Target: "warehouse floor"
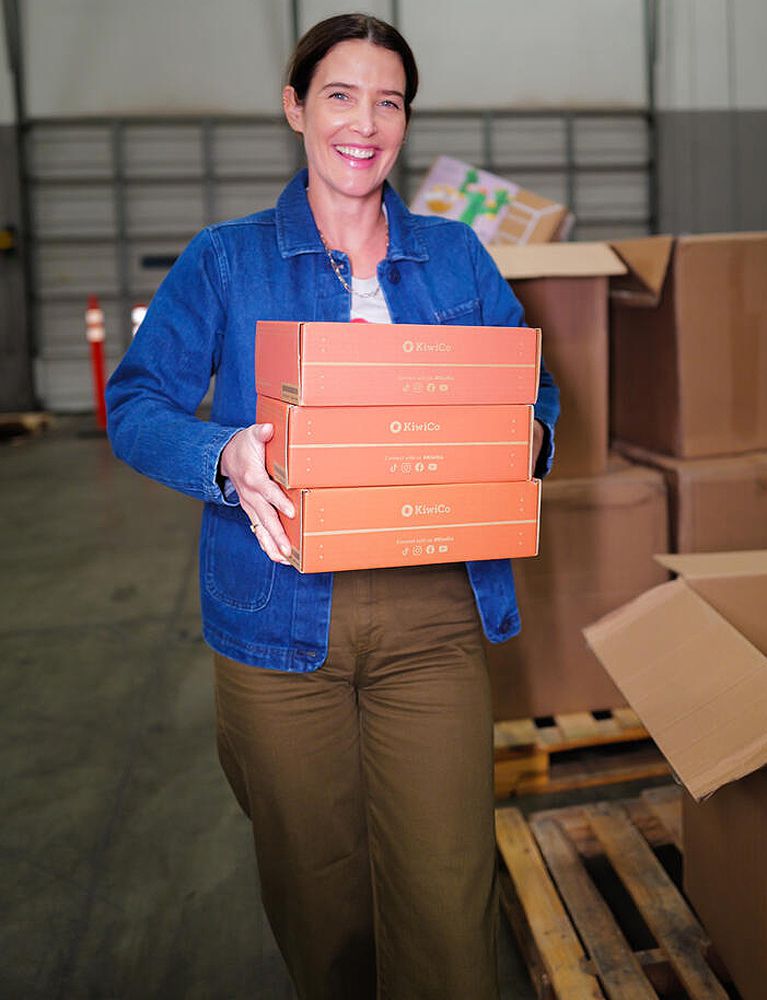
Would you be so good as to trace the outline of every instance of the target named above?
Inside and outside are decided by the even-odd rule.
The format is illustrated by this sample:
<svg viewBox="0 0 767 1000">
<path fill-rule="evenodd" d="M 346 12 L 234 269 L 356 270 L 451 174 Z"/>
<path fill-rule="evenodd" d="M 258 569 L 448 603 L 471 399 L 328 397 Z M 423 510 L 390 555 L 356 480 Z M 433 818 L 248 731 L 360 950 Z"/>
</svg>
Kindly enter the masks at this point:
<svg viewBox="0 0 767 1000">
<path fill-rule="evenodd" d="M 0 729 L 3 751 L 0 850 L 0 896 L 2 900 L 0 996 L 52 998 L 286 1000 L 294 995 L 260 905 L 249 829 L 219 771 L 213 736 L 210 653 L 200 637 L 196 573 L 197 504 L 146 480 L 113 459 L 106 440 L 88 433 L 89 420 L 59 418 L 45 434 L 0 445 L 4 486 L 0 503 L 3 598 L 0 634 Z M 535 996 L 504 922 L 501 952 L 502 997 L 523 1000 Z"/>
</svg>

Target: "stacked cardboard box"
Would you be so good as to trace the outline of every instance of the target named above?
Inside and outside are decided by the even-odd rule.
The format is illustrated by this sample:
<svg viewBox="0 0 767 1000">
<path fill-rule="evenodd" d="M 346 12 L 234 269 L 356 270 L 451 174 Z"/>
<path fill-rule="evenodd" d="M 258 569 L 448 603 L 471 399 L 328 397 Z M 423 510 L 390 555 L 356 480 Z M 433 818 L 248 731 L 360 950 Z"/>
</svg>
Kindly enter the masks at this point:
<svg viewBox="0 0 767 1000">
<path fill-rule="evenodd" d="M 294 520 L 283 519 L 298 570 L 310 572 L 535 555 L 538 544 L 540 483 L 532 478 L 533 411 L 540 371 L 540 330 L 338 323 L 259 322 L 256 340 L 257 421 L 273 423 L 276 431 L 266 450 L 267 471 L 287 488 L 298 513 Z"/>
<path fill-rule="evenodd" d="M 595 606 L 594 593 L 603 592 L 602 613 L 663 578 L 664 569 L 652 563 L 653 553 L 669 549 L 685 552 L 759 548 L 767 544 L 767 330 L 767 234 L 740 234 L 732 236 L 658 237 L 600 245 L 581 244 L 489 248 L 525 307 L 527 321 L 546 326 L 546 361 L 561 387 L 562 409 L 552 481 L 544 486 L 545 523 L 539 559 L 517 569 L 524 632 L 520 638 L 489 652 L 498 718 L 612 707 L 605 699 L 619 696 L 577 634 Z M 668 494 L 668 527 L 652 533 L 638 505 L 632 520 L 622 518 L 604 498 L 622 491 L 620 469 L 608 465 L 608 444 L 650 474 L 656 487 L 656 517 L 664 517 L 664 489 Z M 620 522 L 629 559 L 610 547 Z M 621 567 L 621 581 L 602 586 Z"/>
<path fill-rule="evenodd" d="M 684 886 L 744 1000 L 763 1000 L 767 971 L 767 753 L 767 549 L 762 551 L 666 556 L 663 565 L 679 574 L 678 579 L 651 590 L 587 629 L 587 640 L 661 748 L 688 792 L 683 813 Z"/>
<path fill-rule="evenodd" d="M 662 474 L 652 469 L 635 470 L 609 452 L 609 280 L 626 273 L 626 266 L 607 243 L 586 243 L 517 247 L 490 247 L 490 252 L 525 308 L 526 320 L 546 329 L 545 359 L 560 386 L 562 412 L 556 435 L 556 453 L 553 474 L 544 486 L 541 549 L 538 559 L 514 566 L 523 624 L 521 635 L 500 647 L 487 647 L 496 719 L 503 719 L 612 708 L 625 704 L 623 698 L 583 640 L 581 629 L 595 618 L 668 576 L 653 560 L 654 553 L 668 549 L 666 490 Z"/>
<path fill-rule="evenodd" d="M 705 552 L 760 548 L 767 544 L 767 282 L 767 234 L 759 233 L 650 238 L 614 244 L 629 269 L 625 277 L 614 279 L 612 319 L 613 375 L 611 409 L 612 433 L 618 448 L 632 460 L 662 470 L 670 487 L 672 544 L 677 552 Z"/>
</svg>

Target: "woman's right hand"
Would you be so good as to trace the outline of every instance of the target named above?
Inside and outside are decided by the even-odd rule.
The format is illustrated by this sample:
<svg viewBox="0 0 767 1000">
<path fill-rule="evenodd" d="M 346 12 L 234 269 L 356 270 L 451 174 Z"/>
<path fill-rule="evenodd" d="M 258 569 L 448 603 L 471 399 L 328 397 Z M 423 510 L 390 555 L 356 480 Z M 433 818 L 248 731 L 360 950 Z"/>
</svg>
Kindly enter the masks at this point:
<svg viewBox="0 0 767 1000">
<path fill-rule="evenodd" d="M 265 445 L 274 434 L 273 424 L 264 423 L 251 425 L 233 436 L 221 452 L 219 467 L 222 474 L 230 480 L 236 489 L 241 506 L 249 518 L 256 538 L 263 551 L 273 561 L 288 564 L 288 557 L 291 552 L 291 545 L 277 515 L 278 510 L 291 519 L 295 513 L 293 505 L 280 487 L 268 475 L 265 465 Z"/>
</svg>

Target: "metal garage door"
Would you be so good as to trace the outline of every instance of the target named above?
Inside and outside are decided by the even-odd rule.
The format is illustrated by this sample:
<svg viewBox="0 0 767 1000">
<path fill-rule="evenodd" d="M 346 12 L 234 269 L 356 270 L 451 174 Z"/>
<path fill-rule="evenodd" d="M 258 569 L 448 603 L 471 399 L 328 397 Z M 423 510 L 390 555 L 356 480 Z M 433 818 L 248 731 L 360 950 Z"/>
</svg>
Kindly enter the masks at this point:
<svg viewBox="0 0 767 1000">
<path fill-rule="evenodd" d="M 298 141 L 279 118 L 58 120 L 32 122 L 27 129 L 27 170 L 33 245 L 32 292 L 37 354 L 36 371 L 37 392 L 45 408 L 60 412 L 84 410 L 92 404 L 84 316 L 88 295 L 98 294 L 106 315 L 106 355 L 111 370 L 130 340 L 130 313 L 133 303 L 148 302 L 172 260 L 196 231 L 211 221 L 243 215 L 270 206 L 300 161 Z M 644 113 L 560 112 L 504 112 L 415 114 L 396 182 L 407 199 L 438 154 L 451 155 L 499 173 L 543 195 L 571 205 L 577 215 L 576 240 L 645 234 L 653 229 L 652 125 Z"/>
</svg>

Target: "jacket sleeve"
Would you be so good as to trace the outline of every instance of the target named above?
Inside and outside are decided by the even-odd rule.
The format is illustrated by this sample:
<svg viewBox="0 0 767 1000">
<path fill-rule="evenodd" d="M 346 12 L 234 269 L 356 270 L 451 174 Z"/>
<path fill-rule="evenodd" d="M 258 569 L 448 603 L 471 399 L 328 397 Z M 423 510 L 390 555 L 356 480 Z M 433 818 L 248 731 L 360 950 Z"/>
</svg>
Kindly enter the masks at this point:
<svg viewBox="0 0 767 1000">
<path fill-rule="evenodd" d="M 214 244 L 214 234 L 204 229 L 186 248 L 160 286 L 133 341 L 107 385 L 108 434 L 115 454 L 140 472 L 172 488 L 204 501 L 227 503 L 216 477 L 221 450 L 241 427 L 228 427 L 199 419 L 195 414 L 209 387 L 212 374 L 217 367 L 226 316 L 227 275 L 224 260 Z"/>
<path fill-rule="evenodd" d="M 470 227 L 465 227 L 476 275 L 483 320 L 483 324 L 490 326 L 525 326 L 524 310 L 508 283 L 502 276 L 492 258 Z M 551 469 L 553 460 L 555 427 L 560 411 L 559 390 L 542 357 L 541 361 L 538 396 L 534 409 L 534 416 L 544 427 L 544 439 L 534 473 L 537 478 L 544 478 Z"/>
</svg>

